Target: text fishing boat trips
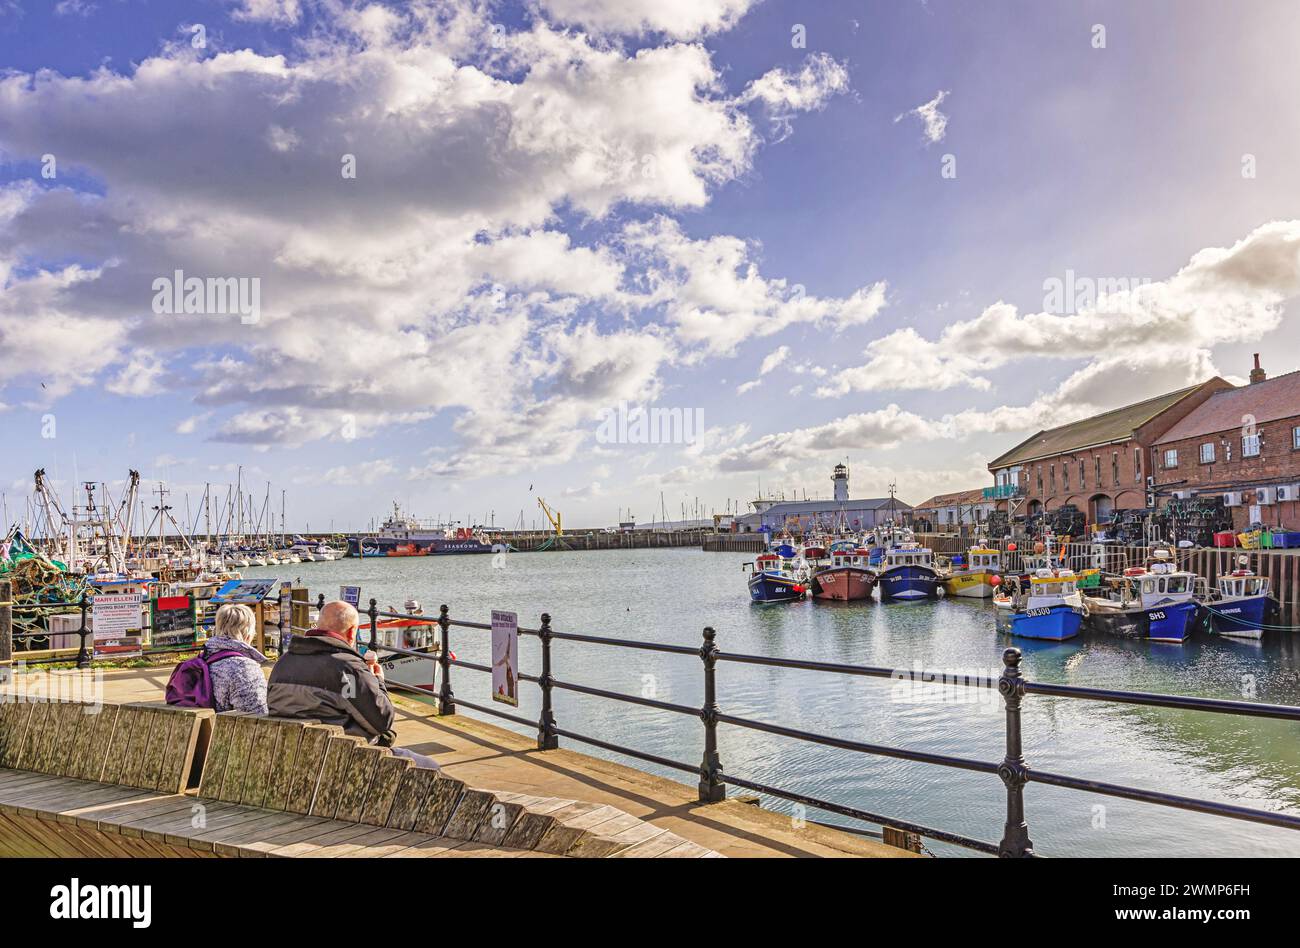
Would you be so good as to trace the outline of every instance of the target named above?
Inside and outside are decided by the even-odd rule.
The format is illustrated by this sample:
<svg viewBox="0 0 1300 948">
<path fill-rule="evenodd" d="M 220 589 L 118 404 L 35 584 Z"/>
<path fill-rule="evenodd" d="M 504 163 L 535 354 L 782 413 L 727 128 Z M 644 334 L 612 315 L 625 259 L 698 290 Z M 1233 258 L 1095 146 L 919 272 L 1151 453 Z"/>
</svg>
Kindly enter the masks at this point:
<svg viewBox="0 0 1300 948">
<path fill-rule="evenodd" d="M 1255 574 L 1248 568 L 1249 558 L 1243 555 L 1239 559 L 1239 569 L 1218 579 L 1217 588 L 1206 597 L 1203 604 L 1209 614 L 1213 630 L 1222 635 L 1239 638 L 1260 639 L 1272 604 L 1269 579 Z"/>
<path fill-rule="evenodd" d="M 493 545 L 481 531 L 422 521 L 402 515 L 398 504 L 394 503 L 392 516 L 386 519 L 375 536 L 354 536 L 348 538 L 347 557 L 380 557 L 419 556 L 493 552 Z"/>
<path fill-rule="evenodd" d="M 1150 568 L 1136 567 L 1126 569 L 1110 589 L 1083 598 L 1088 626 L 1107 633 L 1159 642 L 1182 643 L 1188 638 L 1200 608 L 1195 598 L 1197 575 L 1175 567 L 1168 550 L 1156 550 Z"/>
<path fill-rule="evenodd" d="M 882 602 L 931 600 L 939 597 L 942 579 L 935 566 L 933 551 L 915 542 L 908 541 L 889 546 L 884 553 L 882 568 L 878 580 Z"/>
<path fill-rule="evenodd" d="M 377 657 L 387 680 L 431 692 L 435 690 L 434 675 L 438 662 L 404 653 L 415 652 L 435 658 L 441 655 L 440 643 L 435 634 L 435 617 L 421 615 L 419 603 L 409 599 L 405 605 L 410 617 L 378 619 L 376 623 L 375 638 Z M 358 637 L 359 649 L 364 655 L 368 648 L 369 630 L 363 625 Z"/>
<path fill-rule="evenodd" d="M 829 565 L 813 567 L 809 587 L 815 599 L 853 601 L 870 599 L 877 582 L 877 575 L 868 565 L 870 551 L 851 540 L 840 540 L 831 544 L 829 552 Z"/>
<path fill-rule="evenodd" d="M 756 603 L 788 602 L 802 599 L 807 591 L 808 578 L 806 569 L 793 556 L 785 557 L 775 550 L 761 554 L 752 562 L 743 564 L 743 569 L 749 574 L 748 584 L 751 600 Z"/>
<path fill-rule="evenodd" d="M 994 593 L 994 580 L 1001 569 L 1001 554 L 998 550 L 981 546 L 974 546 L 964 555 L 954 556 L 944 583 L 945 592 L 949 595 L 968 598 L 991 598 Z"/>
<path fill-rule="evenodd" d="M 1018 588 L 1008 596 L 1001 596 L 996 599 L 999 629 L 1020 637 L 1052 641 L 1064 641 L 1075 637 L 1079 633 L 1085 613 L 1075 574 L 1068 569 L 1058 570 L 1043 568 L 1028 578 L 1027 588 Z"/>
</svg>

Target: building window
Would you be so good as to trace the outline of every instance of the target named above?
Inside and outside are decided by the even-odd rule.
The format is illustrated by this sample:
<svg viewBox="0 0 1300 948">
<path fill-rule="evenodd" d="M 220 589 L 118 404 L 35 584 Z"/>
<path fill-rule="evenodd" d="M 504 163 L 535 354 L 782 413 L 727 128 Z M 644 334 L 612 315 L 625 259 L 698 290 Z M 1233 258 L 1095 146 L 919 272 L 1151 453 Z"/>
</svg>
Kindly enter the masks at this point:
<svg viewBox="0 0 1300 948">
<path fill-rule="evenodd" d="M 1100 488 L 1102 481 L 1100 455 L 1094 455 L 1095 481 L 1095 485 Z"/>
<path fill-rule="evenodd" d="M 1216 459 L 1215 456 L 1215 446 L 1213 442 L 1207 442 L 1200 445 L 1200 459 L 1201 463 L 1214 463 Z"/>
<path fill-rule="evenodd" d="M 1176 449 L 1169 449 L 1164 452 L 1164 466 L 1166 470 L 1178 467 L 1178 453 Z"/>
<path fill-rule="evenodd" d="M 1043 485 L 1042 466 L 1040 465 L 1037 469 L 1037 490 L 1040 495 L 1043 493 Z"/>
<path fill-rule="evenodd" d="M 1069 490 L 1069 467 L 1068 463 L 1062 462 L 1062 478 L 1063 490 L 1068 493 Z"/>
<path fill-rule="evenodd" d="M 1300 426 L 1293 428 L 1293 449 L 1300 450 Z"/>
<path fill-rule="evenodd" d="M 1049 466 L 1049 491 L 1050 495 L 1055 495 L 1056 491 L 1056 467 L 1054 463 Z"/>
<path fill-rule="evenodd" d="M 1257 434 L 1242 437 L 1242 457 L 1257 457 L 1260 453 L 1260 436 Z"/>
<path fill-rule="evenodd" d="M 1135 483 L 1141 483 L 1141 450 L 1135 446 L 1133 450 L 1134 473 Z"/>
<path fill-rule="evenodd" d="M 1119 452 L 1114 450 L 1112 458 L 1112 475 L 1113 483 L 1116 487 L 1120 484 L 1119 463 Z"/>
<path fill-rule="evenodd" d="M 1082 489 L 1086 486 L 1085 481 L 1085 474 L 1086 470 L 1085 463 L 1081 458 L 1079 464 L 1079 478 L 1080 488 Z"/>
</svg>

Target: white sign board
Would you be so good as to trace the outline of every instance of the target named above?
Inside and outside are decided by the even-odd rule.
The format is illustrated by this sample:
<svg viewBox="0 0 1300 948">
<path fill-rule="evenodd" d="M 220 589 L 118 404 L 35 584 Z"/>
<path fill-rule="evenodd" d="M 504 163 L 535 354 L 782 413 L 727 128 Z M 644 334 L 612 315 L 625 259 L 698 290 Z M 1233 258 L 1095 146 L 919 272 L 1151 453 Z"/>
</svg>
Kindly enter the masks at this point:
<svg viewBox="0 0 1300 948">
<path fill-rule="evenodd" d="M 493 700 L 518 707 L 518 622 L 516 613 L 493 610 L 491 614 L 492 692 Z"/>
<path fill-rule="evenodd" d="M 92 613 L 93 620 L 94 654 L 96 658 L 116 658 L 142 655 L 142 597 L 139 592 L 126 593 L 96 593 L 93 600 Z"/>
</svg>

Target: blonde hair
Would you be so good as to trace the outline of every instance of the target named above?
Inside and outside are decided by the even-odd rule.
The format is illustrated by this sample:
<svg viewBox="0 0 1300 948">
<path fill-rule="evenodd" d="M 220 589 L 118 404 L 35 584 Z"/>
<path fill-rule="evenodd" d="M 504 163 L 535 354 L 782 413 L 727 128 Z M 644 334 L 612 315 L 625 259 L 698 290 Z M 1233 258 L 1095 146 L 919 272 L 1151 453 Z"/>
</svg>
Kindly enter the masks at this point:
<svg viewBox="0 0 1300 948">
<path fill-rule="evenodd" d="M 256 621 L 254 613 L 248 606 L 240 604 L 226 604 L 219 608 L 215 617 L 215 631 L 217 635 L 243 642 L 251 642 L 254 635 Z"/>
</svg>

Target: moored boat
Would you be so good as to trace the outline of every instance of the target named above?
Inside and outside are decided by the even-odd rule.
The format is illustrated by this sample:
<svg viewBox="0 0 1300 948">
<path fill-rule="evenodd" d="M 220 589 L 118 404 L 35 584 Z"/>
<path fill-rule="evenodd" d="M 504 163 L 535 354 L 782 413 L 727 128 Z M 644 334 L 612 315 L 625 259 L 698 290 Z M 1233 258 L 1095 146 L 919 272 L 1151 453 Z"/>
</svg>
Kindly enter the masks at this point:
<svg viewBox="0 0 1300 948">
<path fill-rule="evenodd" d="M 1075 637 L 1079 632 L 1084 616 L 1081 594 L 1077 590 L 1075 574 L 1069 570 L 1054 570 L 1043 568 L 1029 578 L 1028 588 L 1012 596 L 1009 606 L 1009 630 L 1012 635 L 1027 638 L 1054 641 L 1064 641 Z"/>
<path fill-rule="evenodd" d="M 1125 570 L 1111 596 L 1089 595 L 1083 598 L 1089 628 L 1125 637 L 1180 644 L 1189 637 L 1200 608 L 1194 597 L 1196 577 L 1193 573 L 1176 569 L 1167 550 L 1157 550 L 1149 568 L 1135 567 Z"/>
<path fill-rule="evenodd" d="M 806 578 L 802 570 L 795 566 L 792 559 L 781 557 L 777 552 L 768 552 L 758 556 L 754 562 L 742 564 L 745 571 L 749 573 L 748 586 L 752 601 L 758 603 L 788 602 L 802 599 L 807 589 Z"/>
<path fill-rule="evenodd" d="M 918 601 L 935 599 L 939 597 L 942 580 L 935 567 L 933 551 L 914 542 L 904 542 L 885 551 L 878 581 L 882 601 Z"/>
<path fill-rule="evenodd" d="M 1001 568 L 1001 554 L 998 550 L 981 546 L 974 546 L 963 556 L 954 557 L 948 576 L 944 581 L 944 588 L 948 595 L 971 598 L 988 598 L 994 595 L 994 580 Z"/>
<path fill-rule="evenodd" d="M 1217 588 L 1202 602 L 1209 615 L 1213 630 L 1221 635 L 1238 638 L 1261 639 L 1271 603 L 1269 578 L 1255 575 L 1248 567 L 1248 556 L 1239 557 L 1239 569 L 1218 579 Z"/>
<path fill-rule="evenodd" d="M 814 570 L 809 585 L 814 598 L 826 600 L 853 601 L 870 599 L 877 582 L 876 573 L 868 567 L 869 550 L 858 547 L 850 541 L 839 541 L 832 545 L 830 552 L 830 565 Z"/>
</svg>

